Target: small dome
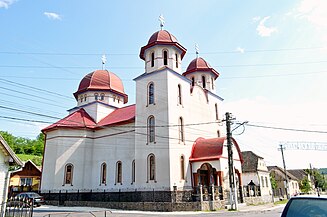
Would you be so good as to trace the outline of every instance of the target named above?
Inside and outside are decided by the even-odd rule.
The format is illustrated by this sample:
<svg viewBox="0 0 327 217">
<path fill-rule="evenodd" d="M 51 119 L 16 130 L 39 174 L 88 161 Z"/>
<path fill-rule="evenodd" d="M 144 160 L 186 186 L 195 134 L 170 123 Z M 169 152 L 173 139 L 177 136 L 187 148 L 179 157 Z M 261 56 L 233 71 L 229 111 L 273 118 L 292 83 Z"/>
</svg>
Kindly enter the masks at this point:
<svg viewBox="0 0 327 217">
<path fill-rule="evenodd" d="M 145 60 L 144 54 L 145 50 L 153 46 L 158 45 L 171 45 L 175 46 L 181 50 L 182 52 L 181 58 L 182 56 L 182 59 L 186 52 L 186 50 L 183 46 L 179 44 L 175 36 L 174 36 L 166 30 L 162 30 L 155 32 L 150 38 L 147 45 L 142 47 L 139 55 L 141 59 Z"/>
<path fill-rule="evenodd" d="M 219 75 L 219 73 L 208 64 L 203 58 L 199 57 L 195 59 L 191 61 L 191 62 L 187 68 L 186 72 L 183 73 L 184 77 L 185 76 L 193 72 L 199 71 L 204 72 L 202 71 L 207 71 L 212 72 L 215 76 L 215 80 Z"/>
<path fill-rule="evenodd" d="M 104 91 L 112 91 L 117 93 L 123 95 L 126 102 L 127 102 L 127 96 L 124 91 L 124 87 L 121 79 L 115 74 L 106 70 L 97 70 L 95 71 L 90 73 L 85 76 L 81 81 L 79 85 L 78 89 L 74 94 L 75 98 L 77 98 L 78 94 L 79 94 L 86 91 L 92 90 L 97 91 L 95 90 Z"/>
</svg>

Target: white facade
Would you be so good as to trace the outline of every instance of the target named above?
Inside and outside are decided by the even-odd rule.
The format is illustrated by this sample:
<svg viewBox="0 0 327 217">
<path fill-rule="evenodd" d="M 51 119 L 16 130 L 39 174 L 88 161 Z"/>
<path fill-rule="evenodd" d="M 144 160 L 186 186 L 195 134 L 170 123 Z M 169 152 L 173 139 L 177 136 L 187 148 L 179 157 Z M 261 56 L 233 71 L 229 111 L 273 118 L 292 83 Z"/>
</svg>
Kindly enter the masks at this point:
<svg viewBox="0 0 327 217">
<path fill-rule="evenodd" d="M 223 147 L 223 155 L 218 159 L 197 161 L 190 164 L 189 159 L 195 141 L 199 138 L 215 138 L 225 134 L 220 122 L 223 115 L 217 112 L 222 103 L 222 98 L 216 95 L 213 83 L 208 89 L 196 83 L 193 87 L 191 79 L 181 74 L 182 57 L 186 50 L 174 41 L 167 44 L 162 44 L 158 40 L 155 45 L 144 47 L 145 73 L 134 79 L 136 83 L 136 104 L 124 108 L 123 89 L 107 90 L 103 100 L 93 98 L 95 93 L 101 94 L 102 90 L 79 89 L 76 93 L 77 106 L 70 110 L 70 115 L 57 123 L 45 129 L 46 139 L 41 186 L 41 191 L 77 190 L 82 191 L 136 191 L 171 191 L 176 188 L 183 191 L 194 188 L 193 175 L 204 164 L 209 164 L 218 171 L 223 171 L 226 180 L 228 175 L 227 160 L 227 147 Z M 192 76 L 207 76 L 209 82 L 214 82 L 214 77 L 208 71 L 192 72 Z M 235 149 L 235 158 L 234 167 L 241 172 L 241 166 L 239 152 Z M 132 119 L 125 120 L 123 115 L 129 115 L 134 107 L 135 109 Z M 115 94 L 122 99 L 114 101 L 109 97 Z M 83 122 L 94 123 L 94 125 L 79 125 Z M 149 127 L 149 121 L 154 121 L 154 128 Z M 168 54 L 165 61 L 164 52 Z"/>
</svg>

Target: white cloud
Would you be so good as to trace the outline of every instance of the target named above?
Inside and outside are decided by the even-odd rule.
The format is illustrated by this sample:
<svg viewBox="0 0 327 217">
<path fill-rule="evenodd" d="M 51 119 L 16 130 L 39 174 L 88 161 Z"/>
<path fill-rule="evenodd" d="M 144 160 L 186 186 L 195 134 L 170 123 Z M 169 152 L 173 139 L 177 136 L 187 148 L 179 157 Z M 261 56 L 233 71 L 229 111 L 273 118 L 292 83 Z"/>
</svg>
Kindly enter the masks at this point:
<svg viewBox="0 0 327 217">
<path fill-rule="evenodd" d="M 56 13 L 50 12 L 44 12 L 44 15 L 48 17 L 49 19 L 56 20 L 61 20 L 62 19 L 60 15 Z"/>
<path fill-rule="evenodd" d="M 270 17 L 271 16 L 267 16 L 262 19 L 261 19 L 259 24 L 256 29 L 258 34 L 262 37 L 269 37 L 272 33 L 277 32 L 277 28 L 275 27 L 269 27 L 265 26 L 265 23 Z"/>
<path fill-rule="evenodd" d="M 297 12 L 296 16 L 307 19 L 308 21 L 318 28 L 326 28 L 327 26 L 327 1 L 323 0 L 303 0 L 297 9 Z"/>
<path fill-rule="evenodd" d="M 16 1 L 14 0 L 0 0 L 0 8 L 3 8 L 8 9 L 10 5 L 14 3 Z"/>
<path fill-rule="evenodd" d="M 253 17 L 252 20 L 254 23 L 259 21 L 261 18 L 260 16 L 255 16 L 257 17 Z"/>
<path fill-rule="evenodd" d="M 237 51 L 241 53 L 244 53 L 245 50 L 243 49 L 245 48 L 237 47 L 236 50 Z"/>
</svg>

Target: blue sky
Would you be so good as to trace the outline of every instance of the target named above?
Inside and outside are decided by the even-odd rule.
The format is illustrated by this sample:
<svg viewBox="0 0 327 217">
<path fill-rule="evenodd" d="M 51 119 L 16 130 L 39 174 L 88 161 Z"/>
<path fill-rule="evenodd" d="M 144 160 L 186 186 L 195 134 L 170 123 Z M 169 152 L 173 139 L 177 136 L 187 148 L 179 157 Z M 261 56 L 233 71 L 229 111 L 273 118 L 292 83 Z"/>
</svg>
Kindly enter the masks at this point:
<svg viewBox="0 0 327 217">
<path fill-rule="evenodd" d="M 216 83 L 218 88 L 217 94 L 225 99 L 221 113 L 228 111 L 232 112 L 238 121 L 245 121 L 257 125 L 321 131 L 327 132 L 327 95 L 327 64 L 327 3 L 323 0 L 310 0 L 286 1 L 278 0 L 256 1 L 218 1 L 214 0 L 192 1 L 94 1 L 0 0 L 0 89 L 0 106 L 8 108 L 0 108 L 0 128 L 17 136 L 34 138 L 46 124 L 26 121 L 9 120 L 8 117 L 53 122 L 57 120 L 18 111 L 11 108 L 62 118 L 67 114 L 66 110 L 75 106 L 72 93 L 76 91 L 80 80 L 88 73 L 101 67 L 101 55 L 105 53 L 108 60 L 106 68 L 115 73 L 123 80 L 130 104 L 134 103 L 135 89 L 134 78 L 143 73 L 144 63 L 138 56 L 141 47 L 145 45 L 152 34 L 160 29 L 158 18 L 161 13 L 165 18 L 165 29 L 177 37 L 180 43 L 188 49 L 183 61 L 184 70 L 195 55 L 194 43 L 200 46 L 200 56 L 207 60 L 221 74 Z M 246 126 L 243 135 L 235 135 L 239 142 L 242 150 L 251 150 L 265 158 L 268 164 L 281 165 L 282 161 L 277 148 L 280 142 L 291 141 L 327 142 L 327 133 L 313 133 L 275 130 Z M 316 167 L 326 167 L 327 163 L 325 159 L 326 151 L 286 151 L 286 162 L 289 168 L 309 167 L 309 163 Z M 22 86 L 22 84 L 37 88 L 41 91 Z M 58 93 L 52 94 L 43 90 Z"/>
</svg>

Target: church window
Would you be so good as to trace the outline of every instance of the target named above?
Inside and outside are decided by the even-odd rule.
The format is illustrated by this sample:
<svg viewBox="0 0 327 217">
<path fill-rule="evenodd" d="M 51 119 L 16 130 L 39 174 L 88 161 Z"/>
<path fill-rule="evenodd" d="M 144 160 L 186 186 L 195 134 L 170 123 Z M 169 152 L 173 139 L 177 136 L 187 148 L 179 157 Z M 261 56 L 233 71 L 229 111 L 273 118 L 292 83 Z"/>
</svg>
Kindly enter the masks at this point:
<svg viewBox="0 0 327 217">
<path fill-rule="evenodd" d="M 116 96 L 114 94 L 113 96 L 113 102 L 117 101 L 116 100 Z"/>
<path fill-rule="evenodd" d="M 135 181 L 135 160 L 133 160 L 132 163 L 132 183 L 136 182 Z"/>
<path fill-rule="evenodd" d="M 98 93 L 95 93 L 94 96 L 95 96 L 95 100 L 98 100 L 98 96 L 99 98 Z"/>
<path fill-rule="evenodd" d="M 181 171 L 180 169 L 181 175 L 181 180 L 184 180 L 185 178 L 185 166 L 184 157 L 183 154 L 180 158 L 180 165 Z"/>
<path fill-rule="evenodd" d="M 152 83 L 151 82 L 148 86 L 148 104 L 154 104 L 154 84 Z"/>
<path fill-rule="evenodd" d="M 101 101 L 105 100 L 104 99 L 105 94 L 103 93 L 101 93 L 100 98 Z"/>
<path fill-rule="evenodd" d="M 148 119 L 147 128 L 148 134 L 147 132 L 148 136 L 148 142 L 155 142 L 155 120 L 154 116 L 150 116 Z"/>
<path fill-rule="evenodd" d="M 178 54 L 176 52 L 175 57 L 176 68 L 178 68 Z"/>
<path fill-rule="evenodd" d="M 178 125 L 179 131 L 179 140 L 180 142 L 184 142 L 184 127 L 183 118 L 181 117 L 180 116 Z"/>
<path fill-rule="evenodd" d="M 153 51 L 151 54 L 151 67 L 154 67 L 155 54 Z"/>
<path fill-rule="evenodd" d="M 195 84 L 195 80 L 194 77 L 191 78 L 192 82 L 192 86 L 196 85 Z"/>
<path fill-rule="evenodd" d="M 216 102 L 215 107 L 215 112 L 216 120 L 220 119 L 219 118 L 218 113 L 218 106 Z"/>
<path fill-rule="evenodd" d="M 84 97 L 84 101 L 88 100 L 87 99 L 87 95 L 85 93 Z"/>
<path fill-rule="evenodd" d="M 205 76 L 202 76 L 202 87 L 205 88 L 206 88 L 206 80 Z"/>
<path fill-rule="evenodd" d="M 215 79 L 211 78 L 212 89 L 214 89 L 214 80 Z"/>
<path fill-rule="evenodd" d="M 106 163 L 102 163 L 101 166 L 101 184 L 106 184 L 106 177 L 107 171 L 107 167 Z"/>
<path fill-rule="evenodd" d="M 166 51 L 163 51 L 164 61 L 164 65 L 168 65 L 168 51 L 164 50 Z"/>
<path fill-rule="evenodd" d="M 217 137 L 220 137 L 221 133 L 220 135 L 220 130 L 217 130 Z"/>
<path fill-rule="evenodd" d="M 73 175 L 73 165 L 71 164 L 67 164 L 65 167 L 65 173 L 64 180 L 64 184 L 68 184 L 72 185 Z"/>
<path fill-rule="evenodd" d="M 148 181 L 151 180 L 155 181 L 156 180 L 155 167 L 155 156 L 152 154 L 151 153 L 148 157 L 147 162 L 148 160 L 148 167 L 147 165 L 148 171 Z"/>
<path fill-rule="evenodd" d="M 180 104 L 181 106 L 182 102 L 182 97 L 181 86 L 179 83 L 178 88 L 178 104 Z"/>
<path fill-rule="evenodd" d="M 119 160 L 116 164 L 116 183 L 118 183 L 122 184 L 122 162 L 120 161 Z"/>
</svg>

